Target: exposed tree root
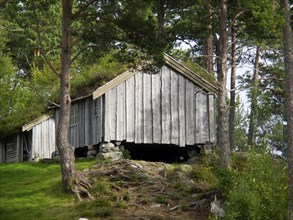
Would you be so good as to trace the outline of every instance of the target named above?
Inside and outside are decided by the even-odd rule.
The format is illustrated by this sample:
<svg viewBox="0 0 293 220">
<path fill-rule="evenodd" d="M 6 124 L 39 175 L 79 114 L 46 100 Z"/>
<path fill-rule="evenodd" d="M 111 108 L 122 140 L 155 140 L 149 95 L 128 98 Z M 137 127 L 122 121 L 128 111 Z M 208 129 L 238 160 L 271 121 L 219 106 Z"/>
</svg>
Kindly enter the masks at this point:
<svg viewBox="0 0 293 220">
<path fill-rule="evenodd" d="M 89 191 L 91 187 L 90 181 L 85 177 L 83 177 L 77 172 L 75 177 L 72 181 L 71 188 L 70 190 L 74 193 L 79 200 L 79 201 L 88 200 L 93 200 L 94 198 L 94 197 Z"/>
</svg>

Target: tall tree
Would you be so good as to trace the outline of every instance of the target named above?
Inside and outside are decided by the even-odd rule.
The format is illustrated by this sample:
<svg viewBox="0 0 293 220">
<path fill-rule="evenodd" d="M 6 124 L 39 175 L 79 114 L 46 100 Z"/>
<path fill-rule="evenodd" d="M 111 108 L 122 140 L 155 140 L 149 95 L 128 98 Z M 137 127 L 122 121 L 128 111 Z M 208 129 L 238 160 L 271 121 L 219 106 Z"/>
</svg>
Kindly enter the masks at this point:
<svg viewBox="0 0 293 220">
<path fill-rule="evenodd" d="M 230 91 L 230 99 L 229 118 L 229 136 L 230 148 L 231 152 L 234 148 L 234 146 L 235 138 L 234 140 L 235 122 L 235 114 L 236 94 L 236 69 L 237 65 L 236 64 L 237 60 L 236 53 L 236 31 L 234 25 L 233 25 L 231 29 L 231 46 L 231 72 Z"/>
<path fill-rule="evenodd" d="M 228 65 L 227 63 L 228 57 L 228 38 L 227 21 L 228 17 L 227 0 L 221 0 L 220 11 L 220 36 L 219 45 L 218 68 L 217 70 L 219 86 L 218 99 L 218 117 L 219 125 L 218 130 L 219 142 L 221 158 L 221 164 L 225 167 L 230 166 L 230 146 L 229 142 L 228 123 L 227 107 L 226 100 L 227 96 L 226 95 L 226 89 Z"/>
<path fill-rule="evenodd" d="M 60 155 L 60 161 L 62 176 L 63 185 L 65 190 L 69 190 L 75 193 L 80 200 L 84 195 L 91 197 L 88 191 L 89 185 L 79 174 L 76 170 L 74 162 L 75 161 L 74 152 L 74 147 L 69 144 L 68 138 L 68 134 L 70 118 L 71 99 L 70 94 L 70 77 L 72 49 L 72 32 L 71 34 L 73 0 L 62 0 L 62 29 L 61 52 L 61 61 L 60 84 L 60 119 L 58 124 L 56 140 L 56 144 Z"/>
<path fill-rule="evenodd" d="M 251 95 L 251 110 L 249 118 L 249 124 L 248 137 L 247 144 L 251 147 L 253 147 L 255 143 L 255 119 L 257 116 L 257 99 L 259 79 L 259 72 L 260 52 L 260 47 L 257 47 L 256 49 L 256 53 L 254 63 L 254 71 L 252 84 Z"/>
<path fill-rule="evenodd" d="M 288 206 L 288 219 L 293 220 L 293 55 L 292 40 L 291 17 L 289 2 L 289 0 L 283 0 L 282 2 L 285 10 L 285 24 L 283 30 L 284 53 L 285 63 L 286 85 L 286 90 L 285 103 L 286 107 L 288 140 L 287 139 L 288 145 L 288 169 L 289 173 L 288 174 L 289 179 L 288 185 L 289 183 L 288 199 L 289 197 Z"/>
</svg>

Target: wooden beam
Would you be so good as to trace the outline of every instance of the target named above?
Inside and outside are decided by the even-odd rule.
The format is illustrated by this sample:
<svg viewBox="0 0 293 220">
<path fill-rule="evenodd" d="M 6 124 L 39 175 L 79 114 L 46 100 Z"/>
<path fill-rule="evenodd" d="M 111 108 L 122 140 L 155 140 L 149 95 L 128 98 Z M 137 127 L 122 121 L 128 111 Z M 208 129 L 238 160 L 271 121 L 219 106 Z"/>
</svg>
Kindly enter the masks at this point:
<svg viewBox="0 0 293 220">
<path fill-rule="evenodd" d="M 27 124 L 25 124 L 22 128 L 23 133 L 24 131 L 28 131 L 32 129 L 35 125 L 39 124 L 46 120 L 50 118 L 50 116 L 48 115 L 44 115 L 40 117 Z"/>
<path fill-rule="evenodd" d="M 219 87 L 215 86 L 199 76 L 195 73 L 183 65 L 181 64 L 173 58 L 165 53 L 164 56 L 165 63 L 172 68 L 186 77 L 196 84 L 198 86 L 212 93 L 217 94 L 218 88 Z"/>
<path fill-rule="evenodd" d="M 115 78 L 97 89 L 93 92 L 93 100 L 97 99 L 99 97 L 108 91 L 112 88 L 113 88 L 126 80 L 138 72 L 135 70 L 130 69 L 121 74 Z"/>
</svg>

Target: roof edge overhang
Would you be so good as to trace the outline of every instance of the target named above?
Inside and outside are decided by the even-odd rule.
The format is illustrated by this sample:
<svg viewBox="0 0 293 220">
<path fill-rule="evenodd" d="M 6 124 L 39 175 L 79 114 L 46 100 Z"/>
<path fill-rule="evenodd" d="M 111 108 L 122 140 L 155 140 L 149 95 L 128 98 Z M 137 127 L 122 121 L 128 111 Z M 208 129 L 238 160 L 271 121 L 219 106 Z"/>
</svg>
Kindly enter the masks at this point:
<svg viewBox="0 0 293 220">
<path fill-rule="evenodd" d="M 42 115 L 42 116 L 34 120 L 29 123 L 28 123 L 23 126 L 22 127 L 22 132 L 31 130 L 33 127 L 49 119 L 50 118 L 52 117 L 48 115 Z"/>
<path fill-rule="evenodd" d="M 172 68 L 196 84 L 204 90 L 208 92 L 213 94 L 217 94 L 218 92 L 218 86 L 216 86 L 210 83 L 206 80 L 199 76 L 194 72 L 183 65 L 181 64 L 169 55 L 165 53 L 164 52 L 164 57 L 165 65 L 166 65 Z M 134 75 L 140 71 L 139 69 L 129 69 L 102 86 L 96 89 L 93 93 L 93 100 L 97 99 L 99 97 L 108 91 Z"/>
<path fill-rule="evenodd" d="M 179 72 L 193 82 L 198 85 L 203 89 L 206 90 L 211 93 L 216 94 L 218 93 L 218 86 L 216 86 L 212 84 L 206 80 L 199 76 L 194 72 L 188 68 L 177 61 L 169 55 L 165 53 L 164 52 L 164 57 L 166 65 L 167 65 Z"/>
</svg>

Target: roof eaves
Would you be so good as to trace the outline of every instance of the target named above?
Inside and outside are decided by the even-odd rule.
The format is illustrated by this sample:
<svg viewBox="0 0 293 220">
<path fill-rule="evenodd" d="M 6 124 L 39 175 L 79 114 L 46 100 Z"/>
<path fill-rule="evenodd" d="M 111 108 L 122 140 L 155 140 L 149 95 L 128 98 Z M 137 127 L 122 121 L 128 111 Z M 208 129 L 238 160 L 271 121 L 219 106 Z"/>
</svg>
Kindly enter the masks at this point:
<svg viewBox="0 0 293 220">
<path fill-rule="evenodd" d="M 165 53 L 164 54 L 165 63 L 171 67 L 176 70 L 189 79 L 200 86 L 204 89 L 215 94 L 217 94 L 218 90 L 218 86 L 216 86 L 210 83 L 206 80 L 199 76 L 194 72 L 185 66 L 181 64 L 176 60 L 169 55 Z"/>
</svg>

